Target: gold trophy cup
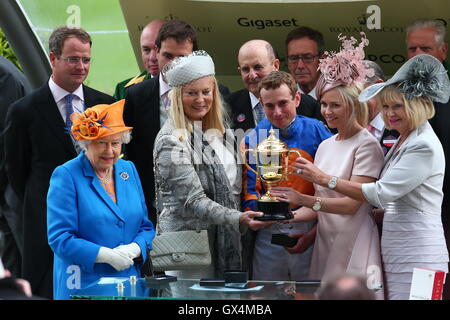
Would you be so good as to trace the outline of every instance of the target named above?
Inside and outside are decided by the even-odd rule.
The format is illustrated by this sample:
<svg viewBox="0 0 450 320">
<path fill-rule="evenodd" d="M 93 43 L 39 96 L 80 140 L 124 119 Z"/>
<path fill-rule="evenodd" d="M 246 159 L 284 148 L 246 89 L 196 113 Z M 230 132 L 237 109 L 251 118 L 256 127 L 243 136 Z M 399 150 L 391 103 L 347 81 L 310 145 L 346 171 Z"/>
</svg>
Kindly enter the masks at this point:
<svg viewBox="0 0 450 320">
<path fill-rule="evenodd" d="M 244 163 L 247 168 L 256 174 L 256 178 L 262 182 L 266 188 L 267 192 L 258 199 L 257 204 L 257 209 L 265 214 L 255 219 L 260 220 L 284 220 L 293 218 L 289 203 L 278 201 L 270 192 L 271 188 L 280 184 L 282 180 L 287 180 L 288 176 L 288 163 L 290 154 L 295 153 L 299 156 L 301 156 L 300 152 L 288 148 L 287 144 L 278 139 L 272 127 L 269 132 L 269 137 L 257 145 L 256 149 L 246 149 L 244 156 Z M 247 153 L 253 153 L 256 160 L 256 171 L 247 163 Z"/>
</svg>

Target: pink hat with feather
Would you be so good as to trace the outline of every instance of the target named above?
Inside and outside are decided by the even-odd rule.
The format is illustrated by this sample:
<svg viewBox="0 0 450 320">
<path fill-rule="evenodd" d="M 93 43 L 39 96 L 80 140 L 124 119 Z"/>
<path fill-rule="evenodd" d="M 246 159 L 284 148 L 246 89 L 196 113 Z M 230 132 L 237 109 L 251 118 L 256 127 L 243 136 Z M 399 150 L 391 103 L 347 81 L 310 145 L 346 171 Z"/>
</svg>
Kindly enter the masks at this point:
<svg viewBox="0 0 450 320">
<path fill-rule="evenodd" d="M 366 68 L 363 62 L 365 56 L 363 48 L 369 44 L 369 41 L 366 37 L 365 33 L 361 31 L 361 42 L 356 47 L 357 40 L 353 37 L 347 40 L 347 36 L 343 36 L 339 34 L 338 38 L 342 43 L 340 52 L 325 52 L 326 57 L 320 60 L 318 69 L 321 71 L 321 75 L 316 86 L 316 92 L 319 100 L 325 92 L 341 85 L 350 86 L 356 83 L 365 83 L 367 78 L 373 77 L 374 71 L 371 69 Z"/>
</svg>

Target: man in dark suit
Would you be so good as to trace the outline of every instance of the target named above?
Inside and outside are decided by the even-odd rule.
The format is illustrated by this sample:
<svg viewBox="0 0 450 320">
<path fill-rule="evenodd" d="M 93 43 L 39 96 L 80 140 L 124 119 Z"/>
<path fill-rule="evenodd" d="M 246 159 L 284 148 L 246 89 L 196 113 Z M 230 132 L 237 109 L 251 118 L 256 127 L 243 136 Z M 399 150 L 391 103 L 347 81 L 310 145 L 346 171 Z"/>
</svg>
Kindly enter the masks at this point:
<svg viewBox="0 0 450 320">
<path fill-rule="evenodd" d="M 446 28 L 439 20 L 416 20 L 409 25 L 406 30 L 407 55 L 409 59 L 419 54 L 430 54 L 443 63 L 448 75 L 449 73 L 449 65 L 446 60 L 448 52 L 448 45 L 445 41 L 446 32 Z M 444 195 L 441 212 L 443 225 L 448 248 L 450 248 L 450 170 L 447 166 L 450 161 L 450 100 L 446 103 L 442 103 L 434 102 L 435 110 L 435 116 L 429 120 L 430 124 L 441 142 L 444 152 L 447 165 L 445 171 L 444 178 L 443 191 Z M 443 296 L 444 301 L 450 299 L 450 279 L 447 275 L 447 280 L 444 285 Z"/>
<path fill-rule="evenodd" d="M 73 111 L 82 112 L 84 108 L 99 104 L 110 104 L 115 100 L 107 95 L 83 85 L 89 71 L 91 54 L 91 38 L 84 30 L 76 28 L 61 27 L 54 30 L 49 39 L 49 56 L 52 68 L 52 75 L 45 85 L 11 105 L 6 118 L 5 139 L 5 155 L 7 175 L 13 189 L 23 203 L 24 246 L 22 276 L 31 283 L 34 294 L 51 299 L 53 294 L 52 283 L 53 254 L 48 244 L 46 217 L 46 198 L 51 174 L 56 167 L 75 157 L 77 153 L 72 140 L 66 129 L 71 126 L 70 115 Z"/>
<path fill-rule="evenodd" d="M 261 119 L 265 118 L 264 112 L 260 108 L 258 85 L 261 80 L 272 71 L 278 71 L 280 63 L 276 57 L 272 46 L 267 41 L 261 40 L 250 40 L 242 45 L 238 54 L 238 70 L 240 73 L 244 84 L 246 88 L 232 93 L 226 99 L 229 109 L 230 117 L 232 122 L 230 126 L 234 129 L 242 129 L 244 132 L 255 127 Z M 301 94 L 300 103 L 296 110 L 297 114 L 315 118 L 323 122 L 324 120 L 320 112 L 320 105 L 315 99 L 305 94 Z M 238 133 L 237 136 L 242 136 Z"/>
<path fill-rule="evenodd" d="M 11 62 L 2 56 L 0 56 L 0 152 L 0 231 L 3 231 L 5 239 L 5 246 L 2 259 L 5 267 L 11 271 L 14 277 L 21 277 L 21 265 L 23 245 L 22 219 L 19 213 L 21 209 L 21 204 L 17 196 L 13 191 L 7 179 L 4 158 L 4 146 L 3 137 L 4 123 L 9 106 L 18 99 L 31 92 L 31 86 L 22 72 Z"/>
<path fill-rule="evenodd" d="M 167 118 L 167 110 L 170 104 L 168 94 L 171 89 L 160 74 L 159 76 L 149 79 L 130 87 L 127 91 L 123 115 L 126 126 L 133 126 L 132 141 L 126 145 L 126 152 L 128 160 L 133 161 L 139 174 L 143 188 L 150 220 L 155 224 L 156 222 L 155 191 L 153 167 L 153 145 L 157 134 Z M 160 70 L 170 61 L 177 57 L 187 55 L 198 49 L 196 31 L 192 26 L 181 20 L 170 20 L 161 27 L 156 40 L 157 54 L 158 63 Z"/>
<path fill-rule="evenodd" d="M 131 86 L 158 75 L 160 71 L 158 66 L 156 54 L 156 47 L 155 42 L 161 26 L 167 22 L 164 20 L 156 19 L 147 24 L 142 31 L 140 38 L 140 46 L 142 62 L 145 69 L 142 73 L 132 78 L 129 78 L 118 83 L 115 89 L 114 98 L 118 100 L 124 99 L 126 95 L 126 90 Z"/>
<path fill-rule="evenodd" d="M 270 43 L 264 40 L 250 40 L 243 44 L 239 50 L 238 55 L 238 72 L 240 72 L 245 87 L 246 88 L 232 93 L 225 99 L 229 108 L 229 114 L 232 121 L 231 126 L 234 129 L 242 129 L 244 132 L 255 127 L 265 116 L 263 109 L 259 101 L 258 85 L 262 78 L 263 78 L 271 72 L 279 70 L 280 61 L 275 56 L 274 50 Z"/>
<path fill-rule="evenodd" d="M 317 99 L 316 92 L 316 86 L 320 76 L 320 71 L 318 70 L 319 60 L 322 57 L 325 50 L 325 45 L 323 35 L 318 31 L 306 26 L 301 26 L 290 31 L 287 36 L 285 42 L 287 57 L 287 65 L 292 75 L 296 80 L 300 92 L 311 96 L 315 99 Z"/>
</svg>

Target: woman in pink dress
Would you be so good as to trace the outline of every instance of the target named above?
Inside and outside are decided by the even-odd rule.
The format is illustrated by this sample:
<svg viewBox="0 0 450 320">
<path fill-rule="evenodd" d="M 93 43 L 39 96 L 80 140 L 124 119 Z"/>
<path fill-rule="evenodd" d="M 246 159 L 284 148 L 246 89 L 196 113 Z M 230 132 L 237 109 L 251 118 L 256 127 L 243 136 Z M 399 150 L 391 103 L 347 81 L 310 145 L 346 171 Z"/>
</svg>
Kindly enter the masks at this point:
<svg viewBox="0 0 450 320">
<path fill-rule="evenodd" d="M 321 112 L 327 122 L 328 127 L 337 129 L 338 133 L 320 144 L 315 157 L 314 164 L 323 171 L 344 179 L 365 183 L 374 182 L 378 177 L 383 165 L 383 153 L 378 141 L 365 129 L 368 119 L 367 105 L 357 102 L 366 76 L 371 76 L 362 63 L 364 56 L 363 48 L 368 42 L 364 36 L 359 46 L 353 47 L 356 41 L 353 37 L 349 40 L 340 37 L 343 42 L 343 49 L 338 53 L 331 53 L 319 63 L 322 74 L 317 87 L 317 93 L 321 103 Z M 306 221 L 318 219 L 318 225 L 309 278 L 327 282 L 345 273 L 367 277 L 367 283 L 370 288 L 380 288 L 382 284 L 382 274 L 379 236 L 376 224 L 371 213 L 372 207 L 367 203 L 355 200 L 320 185 L 315 185 L 315 196 L 304 195 L 290 188 L 274 188 L 272 193 L 280 199 L 302 207 L 296 211 L 293 221 Z M 383 299 L 383 293 L 381 289 L 377 293 L 377 298 Z"/>
</svg>

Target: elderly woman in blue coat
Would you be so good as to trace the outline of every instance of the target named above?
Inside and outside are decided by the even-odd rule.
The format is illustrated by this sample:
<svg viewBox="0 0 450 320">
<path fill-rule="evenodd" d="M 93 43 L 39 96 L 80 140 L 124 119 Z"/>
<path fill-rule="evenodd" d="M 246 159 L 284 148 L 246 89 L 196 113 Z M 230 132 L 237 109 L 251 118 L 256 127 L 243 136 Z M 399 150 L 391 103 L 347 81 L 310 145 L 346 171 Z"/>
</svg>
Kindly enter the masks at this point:
<svg viewBox="0 0 450 320">
<path fill-rule="evenodd" d="M 141 185 L 135 166 L 130 162 L 119 159 L 122 145 L 129 142 L 131 127 L 125 127 L 122 116 L 124 99 L 111 105 L 98 105 L 85 110 L 82 114 L 74 113 L 71 117 L 72 123 L 71 134 L 78 145 L 83 150 L 78 157 L 56 168 L 51 178 L 47 201 L 48 242 L 54 253 L 54 299 L 68 299 L 73 290 L 82 288 L 97 282 L 102 277 L 119 277 L 140 276 L 140 266 L 134 262 L 147 260 L 146 253 L 154 236 L 154 227 L 147 217 L 147 210 Z"/>
</svg>

